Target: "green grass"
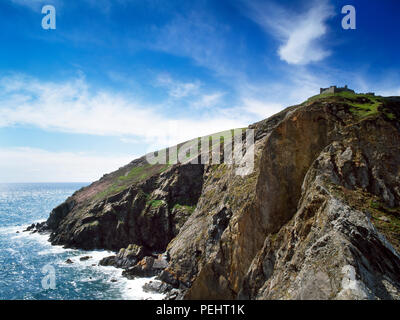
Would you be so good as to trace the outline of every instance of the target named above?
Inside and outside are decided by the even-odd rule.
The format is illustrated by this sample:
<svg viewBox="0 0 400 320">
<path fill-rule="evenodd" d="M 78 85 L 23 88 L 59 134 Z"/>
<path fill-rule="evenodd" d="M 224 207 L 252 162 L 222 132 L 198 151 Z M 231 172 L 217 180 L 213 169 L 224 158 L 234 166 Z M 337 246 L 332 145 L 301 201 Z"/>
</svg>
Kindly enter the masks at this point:
<svg viewBox="0 0 400 320">
<path fill-rule="evenodd" d="M 373 222 L 380 232 L 382 232 L 389 241 L 394 245 L 396 249 L 400 251 L 400 208 L 389 208 L 379 201 L 371 200 L 370 203 L 370 208 L 373 209 L 371 213 L 372 214 Z M 382 220 L 382 217 L 385 217 L 385 220 Z"/>
<path fill-rule="evenodd" d="M 344 98 L 346 103 L 350 106 L 350 111 L 355 115 L 362 118 L 373 116 L 379 114 L 379 107 L 383 105 L 384 99 L 383 97 L 364 94 L 360 94 L 344 91 L 346 92 L 334 93 L 326 93 L 317 95 L 310 98 L 305 102 L 308 103 L 316 101 L 320 99 L 328 99 L 334 97 L 340 97 Z M 394 119 L 395 115 L 391 113 L 384 112 L 386 116 L 390 119 Z M 367 101 L 363 102 L 356 101 L 361 99 L 362 97 Z"/>
<path fill-rule="evenodd" d="M 107 188 L 101 192 L 97 193 L 95 197 L 97 200 L 106 198 L 112 195 L 114 195 L 122 191 L 132 185 L 139 182 L 143 181 L 151 176 L 155 174 L 159 174 L 167 170 L 170 165 L 166 164 L 167 165 L 162 165 L 156 164 L 158 165 L 145 164 L 145 165 L 137 167 L 132 168 L 127 174 L 117 177 L 113 183 Z"/>
<path fill-rule="evenodd" d="M 396 117 L 393 113 L 387 112 L 385 112 L 385 116 L 386 115 L 388 119 L 393 120 L 397 119 L 396 118 Z"/>
<path fill-rule="evenodd" d="M 164 205 L 165 203 L 165 201 L 163 200 L 156 200 L 152 199 L 154 200 L 148 200 L 147 203 L 149 205 L 153 208 L 158 208 Z"/>
<path fill-rule="evenodd" d="M 348 99 L 356 99 L 356 98 L 364 96 L 369 98 L 370 97 L 374 97 L 371 95 L 359 94 L 350 92 L 348 91 L 343 91 L 345 92 L 333 93 L 325 93 L 316 95 L 309 98 L 306 102 L 312 102 L 320 99 L 332 97 L 342 97 Z"/>
<path fill-rule="evenodd" d="M 96 199 L 102 199 L 107 197 L 111 195 L 117 194 L 122 191 L 127 187 L 123 186 L 111 185 L 113 186 L 111 186 L 105 190 L 97 194 L 96 195 Z"/>
<path fill-rule="evenodd" d="M 134 168 L 126 175 L 118 177 L 118 180 L 121 181 L 128 181 L 132 180 L 141 179 L 145 178 L 148 174 L 149 173 L 145 171 L 151 166 L 150 164 L 146 164 L 146 165 L 140 167 L 136 167 Z"/>
<path fill-rule="evenodd" d="M 182 210 L 187 211 L 191 213 L 195 210 L 196 206 L 192 206 L 177 204 L 175 204 L 173 208 L 174 209 L 178 210 Z"/>
<path fill-rule="evenodd" d="M 370 203 L 370 207 L 374 209 L 379 210 L 382 206 L 383 205 L 379 202 L 374 200 L 371 200 Z"/>
<path fill-rule="evenodd" d="M 361 103 L 349 102 L 349 104 L 353 107 L 349 110 L 360 117 L 366 117 L 378 114 L 378 107 L 382 105 L 382 100 L 378 98 L 372 96 L 368 96 L 362 95 L 360 96 L 366 98 L 369 102 L 365 103 Z"/>
</svg>

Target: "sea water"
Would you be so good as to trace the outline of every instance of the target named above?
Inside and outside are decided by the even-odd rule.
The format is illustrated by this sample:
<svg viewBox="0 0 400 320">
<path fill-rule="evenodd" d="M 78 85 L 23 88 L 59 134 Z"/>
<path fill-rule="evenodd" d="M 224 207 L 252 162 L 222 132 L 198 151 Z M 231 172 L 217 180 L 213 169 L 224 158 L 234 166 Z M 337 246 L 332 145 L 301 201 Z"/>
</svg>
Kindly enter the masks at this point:
<svg viewBox="0 0 400 320">
<path fill-rule="evenodd" d="M 162 299 L 162 295 L 143 292 L 142 286 L 152 279 L 146 278 L 129 280 L 121 276 L 123 270 L 112 267 L 99 266 L 98 263 L 102 258 L 113 254 L 112 252 L 102 251 L 89 251 L 66 249 L 60 246 L 52 246 L 48 241 L 48 235 L 32 234 L 28 232 L 21 232 L 30 224 L 46 220 L 52 209 L 62 202 L 75 191 L 88 184 L 82 183 L 30 183 L 26 184 L 0 184 L 0 299 L 61 299 L 65 300 L 82 299 Z M 51 286 L 45 278 L 49 276 L 49 270 L 51 270 Z M 91 256 L 88 260 L 80 261 L 80 257 Z M 67 259 L 72 260 L 72 264 L 65 263 Z"/>
</svg>

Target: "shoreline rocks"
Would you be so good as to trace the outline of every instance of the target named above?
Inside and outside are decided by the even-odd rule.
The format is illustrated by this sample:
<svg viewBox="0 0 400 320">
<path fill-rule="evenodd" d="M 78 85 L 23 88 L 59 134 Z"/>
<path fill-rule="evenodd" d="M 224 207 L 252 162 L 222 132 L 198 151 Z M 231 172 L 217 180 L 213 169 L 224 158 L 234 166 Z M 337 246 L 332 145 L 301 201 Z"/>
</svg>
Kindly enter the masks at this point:
<svg viewBox="0 0 400 320">
<path fill-rule="evenodd" d="M 78 260 L 82 261 L 86 261 L 92 258 L 92 256 L 83 256 L 85 257 L 80 257 L 80 259 Z"/>
<path fill-rule="evenodd" d="M 159 280 L 153 280 L 143 285 L 143 287 L 142 287 L 145 292 L 154 293 L 166 294 L 173 290 L 173 287 L 166 283 Z"/>
<path fill-rule="evenodd" d="M 43 234 L 51 232 L 48 226 L 46 221 L 43 222 L 37 223 L 33 223 L 24 230 L 22 231 L 25 232 L 37 233 L 36 232 Z"/>
<path fill-rule="evenodd" d="M 125 269 L 122 274 L 129 279 L 133 279 L 139 277 L 151 277 L 159 275 L 169 264 L 161 258 L 155 258 L 151 256 L 147 256 L 143 258 L 143 259 L 133 266 Z"/>
</svg>

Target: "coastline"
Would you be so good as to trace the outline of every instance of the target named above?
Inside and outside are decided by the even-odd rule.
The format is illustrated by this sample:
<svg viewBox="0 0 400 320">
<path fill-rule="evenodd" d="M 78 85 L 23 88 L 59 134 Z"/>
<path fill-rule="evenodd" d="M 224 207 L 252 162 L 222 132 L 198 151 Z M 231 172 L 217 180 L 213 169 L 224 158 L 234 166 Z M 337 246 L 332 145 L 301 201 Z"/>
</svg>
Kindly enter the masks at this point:
<svg viewBox="0 0 400 320">
<path fill-rule="evenodd" d="M 57 278 L 57 274 L 68 272 L 79 274 L 79 279 L 70 279 L 70 284 L 78 290 L 83 290 L 79 287 L 92 284 L 97 286 L 100 284 L 106 284 L 111 287 L 112 291 L 117 294 L 118 290 L 121 296 L 116 299 L 129 300 L 160 300 L 164 298 L 163 294 L 145 292 L 142 287 L 155 278 L 144 278 L 128 279 L 122 275 L 123 269 L 118 268 L 111 266 L 105 266 L 99 265 L 99 261 L 105 257 L 115 254 L 111 251 L 103 250 L 93 250 L 89 251 L 67 248 L 62 247 L 64 246 L 52 245 L 49 241 L 49 233 L 29 232 L 22 232 L 31 225 L 22 225 L 18 226 L 10 226 L 0 228 L 0 234 L 8 236 L 11 241 L 18 241 L 26 244 L 34 242 L 41 249 L 36 253 L 37 257 L 45 257 L 50 255 L 56 259 L 52 264 L 55 269 Z M 8 248 L 6 251 L 13 255 L 18 255 L 18 249 Z M 107 295 L 100 294 L 96 299 L 103 299 L 108 300 Z M 57 280 L 57 289 L 64 284 Z M 89 256 L 90 258 L 85 261 L 80 259 Z M 69 259 L 73 263 L 65 263 Z M 39 223 L 43 221 L 38 221 L 34 223 Z M 36 267 L 42 268 L 41 265 Z"/>
</svg>

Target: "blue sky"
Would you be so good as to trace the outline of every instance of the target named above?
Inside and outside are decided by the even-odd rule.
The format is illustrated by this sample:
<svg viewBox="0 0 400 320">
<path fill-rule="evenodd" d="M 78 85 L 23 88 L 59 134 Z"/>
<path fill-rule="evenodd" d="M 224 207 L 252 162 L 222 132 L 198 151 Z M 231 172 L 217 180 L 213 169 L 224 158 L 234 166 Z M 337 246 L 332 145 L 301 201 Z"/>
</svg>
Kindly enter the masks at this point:
<svg viewBox="0 0 400 320">
<path fill-rule="evenodd" d="M 196 137 L 236 127 L 243 127 L 272 115 L 287 106 L 299 103 L 318 92 L 320 87 L 347 84 L 358 92 L 374 91 L 383 95 L 400 95 L 399 53 L 400 41 L 400 3 L 395 0 L 250 1 L 238 0 L 199 1 L 123 0 L 1 0 L 0 8 L 0 182 L 93 181 L 147 152 Z M 50 4 L 56 8 L 57 30 L 44 30 L 41 25 L 43 6 Z M 345 30 L 341 27 L 342 7 L 349 4 L 356 8 L 356 30 Z"/>
</svg>

